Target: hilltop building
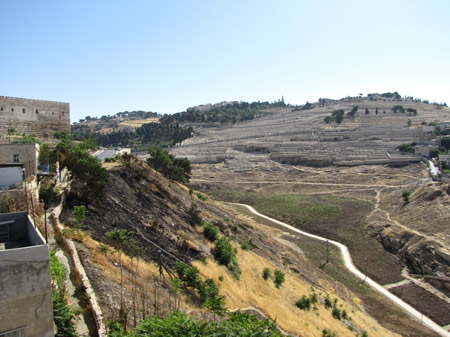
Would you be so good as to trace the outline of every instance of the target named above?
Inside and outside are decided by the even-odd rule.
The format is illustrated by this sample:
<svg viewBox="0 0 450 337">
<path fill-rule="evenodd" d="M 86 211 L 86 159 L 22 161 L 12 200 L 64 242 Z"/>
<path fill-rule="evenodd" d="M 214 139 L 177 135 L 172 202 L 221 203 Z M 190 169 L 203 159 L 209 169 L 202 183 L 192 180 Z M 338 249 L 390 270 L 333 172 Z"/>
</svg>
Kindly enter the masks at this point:
<svg viewBox="0 0 450 337">
<path fill-rule="evenodd" d="M 10 97 L 0 96 L 0 143 L 9 143 L 8 134 L 8 129 L 15 129 L 18 134 L 24 134 L 32 136 L 36 138 L 44 139 L 52 139 L 55 132 L 60 131 L 70 131 L 70 107 L 69 103 Z"/>
<path fill-rule="evenodd" d="M 52 291 L 51 287 L 50 262 L 48 247 L 39 231 L 35 228 L 31 219 L 25 211 L 18 213 L 12 213 L 0 214 L 0 336 L 53 337 Z"/>
</svg>

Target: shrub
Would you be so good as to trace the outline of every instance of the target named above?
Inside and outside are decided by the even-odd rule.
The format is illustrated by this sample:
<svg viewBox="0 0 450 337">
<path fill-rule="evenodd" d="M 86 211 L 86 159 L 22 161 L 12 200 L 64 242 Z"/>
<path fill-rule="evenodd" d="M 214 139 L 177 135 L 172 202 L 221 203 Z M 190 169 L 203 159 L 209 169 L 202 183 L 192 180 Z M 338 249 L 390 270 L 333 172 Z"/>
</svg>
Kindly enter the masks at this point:
<svg viewBox="0 0 450 337">
<path fill-rule="evenodd" d="M 309 311 L 311 308 L 311 300 L 310 298 L 303 295 L 301 299 L 298 300 L 295 304 L 299 309 Z"/>
<path fill-rule="evenodd" d="M 73 209 L 72 214 L 74 217 L 74 227 L 79 230 L 81 230 L 83 226 L 85 217 L 86 217 L 86 207 L 83 205 L 79 206 L 75 206 Z"/>
<path fill-rule="evenodd" d="M 191 176 L 191 162 L 186 158 L 176 158 L 172 155 L 168 153 L 160 147 L 155 147 L 148 150 L 150 157 L 147 161 L 147 164 L 165 176 L 166 178 L 184 183 L 188 183 Z"/>
<path fill-rule="evenodd" d="M 270 276 L 271 273 L 269 268 L 264 268 L 262 275 L 264 280 L 267 280 Z"/>
<path fill-rule="evenodd" d="M 330 329 L 328 330 L 329 329 L 324 329 L 322 332 L 322 337 L 337 337 L 336 331 L 335 333 L 334 331 Z"/>
<path fill-rule="evenodd" d="M 361 337 L 369 337 L 368 333 L 366 333 L 368 332 L 364 330 L 363 332 L 362 330 Z"/>
<path fill-rule="evenodd" d="M 57 194 L 54 189 L 53 186 L 49 185 L 43 185 L 39 190 L 39 199 L 43 200 L 45 209 L 46 208 L 47 210 L 50 206 L 52 204 L 56 201 Z"/>
<path fill-rule="evenodd" d="M 407 190 L 406 190 L 402 192 L 402 196 L 405 202 L 408 203 L 409 201 L 410 196 L 411 192 Z"/>
<path fill-rule="evenodd" d="M 414 153 L 415 151 L 413 147 L 417 144 L 415 143 L 405 143 L 407 144 L 402 144 L 398 146 L 399 151 L 404 152 L 410 152 Z"/>
<path fill-rule="evenodd" d="M 214 242 L 218 237 L 219 231 L 217 227 L 210 223 L 206 222 L 203 228 L 204 228 L 203 233 L 208 240 L 212 242 Z"/>
<path fill-rule="evenodd" d="M 255 243 L 254 243 L 252 239 L 248 239 L 247 241 L 241 244 L 241 248 L 245 250 L 251 250 L 257 247 Z"/>
<path fill-rule="evenodd" d="M 215 241 L 214 257 L 218 260 L 219 263 L 223 265 L 227 265 L 231 263 L 233 258 L 234 253 L 229 239 L 225 237 L 222 237 Z"/>
<path fill-rule="evenodd" d="M 392 109 L 393 112 L 395 113 L 399 112 L 404 113 L 405 111 L 404 107 L 400 105 L 395 105 Z"/>
<path fill-rule="evenodd" d="M 275 275 L 275 279 L 274 281 L 276 288 L 280 288 L 281 286 L 285 281 L 285 276 L 283 272 L 279 270 L 275 270 L 274 275 Z"/>
<path fill-rule="evenodd" d="M 207 196 L 203 195 L 205 194 L 199 193 L 197 195 L 198 199 L 199 199 L 203 201 L 204 201 L 208 200 Z"/>
<path fill-rule="evenodd" d="M 195 203 L 192 203 L 191 206 L 190 211 L 189 209 L 190 221 L 191 225 L 195 226 L 196 225 L 200 225 L 202 222 L 203 221 L 201 215 L 200 216 L 200 211 Z"/>
<path fill-rule="evenodd" d="M 341 311 L 337 308 L 335 308 L 337 307 L 333 308 L 332 312 L 332 316 L 337 319 L 340 320 L 342 317 Z"/>
<path fill-rule="evenodd" d="M 73 185 L 78 193 L 81 200 L 87 203 L 97 201 L 102 201 L 105 196 L 105 190 L 108 179 L 108 175 L 105 169 L 101 167 L 101 162 L 95 157 L 91 155 L 86 151 L 76 146 L 66 157 L 63 163 L 71 173 L 74 181 Z"/>
<path fill-rule="evenodd" d="M 332 302 L 328 294 L 326 298 L 325 297 L 324 303 L 325 307 L 329 309 L 330 308 L 332 307 Z"/>
</svg>

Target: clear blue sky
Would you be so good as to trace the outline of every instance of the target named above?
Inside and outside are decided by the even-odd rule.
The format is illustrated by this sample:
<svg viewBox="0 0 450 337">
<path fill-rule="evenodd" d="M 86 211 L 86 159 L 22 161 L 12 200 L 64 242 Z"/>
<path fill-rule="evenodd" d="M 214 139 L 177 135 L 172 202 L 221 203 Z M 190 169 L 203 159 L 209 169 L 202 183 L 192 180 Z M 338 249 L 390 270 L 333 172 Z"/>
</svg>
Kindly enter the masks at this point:
<svg viewBox="0 0 450 337">
<path fill-rule="evenodd" d="M 101 116 L 127 110 L 147 110 L 165 113 L 181 112 L 190 106 L 227 100 L 274 101 L 283 95 L 287 103 L 302 104 L 306 101 L 315 101 L 320 97 L 336 98 L 363 93 L 394 91 L 433 101 L 450 103 L 450 1 L 446 0 L 311 1 L 219 0 L 102 1 L 66 0 L 0 0 L 0 95 L 70 102 L 72 123 L 86 116 Z"/>
</svg>

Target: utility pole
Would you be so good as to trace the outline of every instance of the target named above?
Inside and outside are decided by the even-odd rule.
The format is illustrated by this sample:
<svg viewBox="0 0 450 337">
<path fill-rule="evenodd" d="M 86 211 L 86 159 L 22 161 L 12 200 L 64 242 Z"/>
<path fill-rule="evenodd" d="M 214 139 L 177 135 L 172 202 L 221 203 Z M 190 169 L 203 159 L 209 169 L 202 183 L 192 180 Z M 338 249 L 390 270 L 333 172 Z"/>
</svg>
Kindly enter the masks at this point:
<svg viewBox="0 0 450 337">
<path fill-rule="evenodd" d="M 326 263 L 330 262 L 329 261 L 329 242 L 330 241 L 326 240 Z"/>
</svg>

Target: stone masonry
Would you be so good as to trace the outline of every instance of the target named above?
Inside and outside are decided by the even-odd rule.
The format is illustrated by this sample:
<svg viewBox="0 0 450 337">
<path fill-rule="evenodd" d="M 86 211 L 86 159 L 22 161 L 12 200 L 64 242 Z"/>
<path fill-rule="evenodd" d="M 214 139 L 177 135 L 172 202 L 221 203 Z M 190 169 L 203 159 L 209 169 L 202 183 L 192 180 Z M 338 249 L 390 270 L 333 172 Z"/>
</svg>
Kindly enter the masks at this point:
<svg viewBox="0 0 450 337">
<path fill-rule="evenodd" d="M 70 107 L 69 103 L 19 98 L 0 96 L 0 143 L 7 143 L 8 129 L 13 128 L 17 130 L 19 134 L 23 134 L 30 135 L 37 138 L 46 139 L 52 139 L 55 132 L 60 131 L 70 131 Z"/>
</svg>

